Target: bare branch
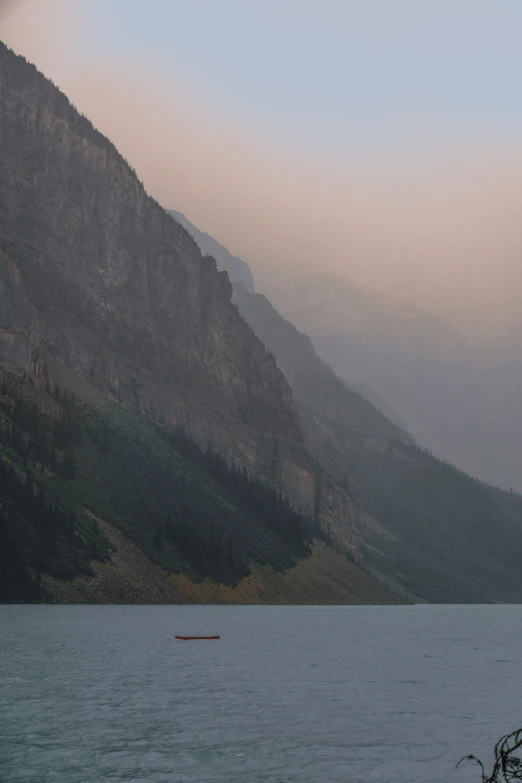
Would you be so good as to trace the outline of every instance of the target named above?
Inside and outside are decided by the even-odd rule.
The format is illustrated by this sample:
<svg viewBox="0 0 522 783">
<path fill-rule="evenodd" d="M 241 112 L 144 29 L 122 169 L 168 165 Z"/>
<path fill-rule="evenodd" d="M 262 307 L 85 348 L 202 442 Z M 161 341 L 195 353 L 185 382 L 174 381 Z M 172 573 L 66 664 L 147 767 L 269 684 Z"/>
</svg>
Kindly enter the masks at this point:
<svg viewBox="0 0 522 783">
<path fill-rule="evenodd" d="M 456 766 L 459 767 L 464 761 L 472 761 L 476 763 L 480 766 L 481 770 L 482 783 L 510 783 L 513 781 L 522 781 L 522 759 L 513 755 L 515 750 L 522 748 L 522 728 L 502 737 L 495 745 L 494 754 L 495 761 L 491 773 L 487 776 L 483 763 L 473 755 L 469 755 L 461 759 Z"/>
</svg>

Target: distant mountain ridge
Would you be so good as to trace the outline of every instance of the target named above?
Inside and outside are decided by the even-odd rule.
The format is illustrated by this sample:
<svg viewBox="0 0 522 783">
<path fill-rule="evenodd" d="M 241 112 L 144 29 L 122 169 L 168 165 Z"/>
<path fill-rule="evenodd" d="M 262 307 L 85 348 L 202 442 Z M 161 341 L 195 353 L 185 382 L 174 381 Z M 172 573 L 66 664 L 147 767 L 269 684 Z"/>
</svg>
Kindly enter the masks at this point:
<svg viewBox="0 0 522 783">
<path fill-rule="evenodd" d="M 522 490 L 522 399 L 519 392 L 522 376 L 518 333 L 516 325 L 507 334 L 476 351 L 442 320 L 415 306 L 372 291 L 346 278 L 312 274 L 270 289 L 268 295 L 280 312 L 310 336 L 319 355 L 342 377 L 355 386 L 362 384 L 370 387 L 420 443 L 426 444 L 437 456 L 447 459 L 469 473 L 499 486 Z"/>
<path fill-rule="evenodd" d="M 317 340 L 333 339 L 338 336 L 351 340 L 350 350 L 356 350 L 360 345 L 360 353 L 371 351 L 377 345 L 383 353 L 388 351 L 393 358 L 402 361 L 430 360 L 435 361 L 460 361 L 467 354 L 467 347 L 463 339 L 440 318 L 413 304 L 378 292 L 344 277 L 328 274 L 312 274 L 298 277 L 283 285 L 269 287 L 266 293 L 283 314 Z"/>
<path fill-rule="evenodd" d="M 183 213 L 173 210 L 168 210 L 169 214 L 177 220 L 187 230 L 197 243 L 203 254 L 211 256 L 215 259 L 218 267 L 221 271 L 226 271 L 232 283 L 241 283 L 248 292 L 254 293 L 255 288 L 253 275 L 247 263 L 240 258 L 231 254 L 228 249 L 214 239 L 208 234 L 199 230 L 196 226 L 189 221 Z"/>
<path fill-rule="evenodd" d="M 339 378 L 317 354 L 311 340 L 280 314 L 263 294 L 251 294 L 239 283 L 234 288 L 234 300 L 243 316 L 275 357 L 291 386 L 298 404 L 308 446 L 326 472 L 320 487 L 322 503 L 328 498 L 328 475 L 344 483 L 355 500 L 365 567 L 405 598 L 442 602 L 481 602 L 490 600 L 494 594 L 508 601 L 521 594 L 516 558 L 508 549 L 522 544 L 522 497 L 492 489 L 434 457 L 415 443 L 410 435 Z M 443 327 L 444 340 L 448 333 Z"/>
<path fill-rule="evenodd" d="M 348 427 L 355 432 L 371 436 L 404 438 L 409 441 L 409 436 L 394 424 L 364 397 L 335 375 L 333 371 L 316 353 L 310 339 L 282 317 L 263 294 L 251 294 L 239 284 L 234 287 L 234 300 L 237 304 L 240 312 L 270 351 L 274 353 L 278 364 L 290 384 L 297 399 L 311 409 L 328 419 Z"/>
<path fill-rule="evenodd" d="M 376 393 L 373 389 L 366 385 L 352 380 L 351 382 L 345 379 L 345 383 L 352 389 L 357 392 L 369 402 L 378 410 L 382 412 L 388 419 L 400 429 L 406 432 L 408 428 L 400 418 L 390 408 L 382 397 Z"/>
</svg>

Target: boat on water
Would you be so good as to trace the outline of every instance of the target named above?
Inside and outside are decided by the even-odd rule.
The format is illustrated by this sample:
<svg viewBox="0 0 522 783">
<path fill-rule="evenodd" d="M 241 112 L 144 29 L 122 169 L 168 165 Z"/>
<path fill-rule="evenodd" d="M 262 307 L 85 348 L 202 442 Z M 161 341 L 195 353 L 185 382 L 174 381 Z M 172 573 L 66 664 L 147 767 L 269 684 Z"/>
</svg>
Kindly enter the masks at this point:
<svg viewBox="0 0 522 783">
<path fill-rule="evenodd" d="M 221 639 L 219 635 L 207 636 L 187 636 L 177 635 L 176 634 L 175 639 L 180 640 L 217 640 Z"/>
</svg>

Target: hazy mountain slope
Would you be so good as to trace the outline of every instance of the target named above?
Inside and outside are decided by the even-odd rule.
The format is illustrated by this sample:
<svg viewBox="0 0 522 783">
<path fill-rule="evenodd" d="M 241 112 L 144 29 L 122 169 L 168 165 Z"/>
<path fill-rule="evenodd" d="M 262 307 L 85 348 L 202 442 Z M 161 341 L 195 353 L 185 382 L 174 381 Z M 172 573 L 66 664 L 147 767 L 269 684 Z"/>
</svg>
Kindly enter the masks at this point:
<svg viewBox="0 0 522 783">
<path fill-rule="evenodd" d="M 470 451 L 481 451 L 481 475 L 502 486 L 522 490 L 522 323 L 514 323 L 506 332 L 482 344 L 477 361 L 478 368 L 475 374 L 475 382 L 468 394 L 468 407 L 475 413 L 468 438 Z"/>
<path fill-rule="evenodd" d="M 358 499 L 359 525 L 362 534 L 367 568 L 391 583 L 406 588 L 406 595 L 416 595 L 433 602 L 519 602 L 522 592 L 516 553 L 522 544 L 522 496 L 495 490 L 405 441 L 358 438 L 345 428 L 311 415 L 311 425 L 323 434 L 321 450 L 329 455 L 328 465 L 350 477 L 349 490 Z"/>
<path fill-rule="evenodd" d="M 513 323 L 505 333 L 491 340 L 489 344 L 483 346 L 483 361 L 488 361 L 493 365 L 500 367 L 510 366 L 520 374 L 522 374 L 522 321 Z"/>
<path fill-rule="evenodd" d="M 215 260 L 219 269 L 227 272 L 232 283 L 240 283 L 250 292 L 254 293 L 254 280 L 249 266 L 240 258 L 231 254 L 228 249 L 219 243 L 208 234 L 201 231 L 189 221 L 183 213 L 173 210 L 168 211 L 181 225 L 185 227 L 190 234 L 195 240 L 203 253 L 212 256 Z"/>
<path fill-rule="evenodd" d="M 522 373 L 518 370 L 516 328 L 504 339 L 485 347 L 480 358 L 462 339 L 441 320 L 414 306 L 371 291 L 346 279 L 329 276 L 311 276 L 270 290 L 270 297 L 281 313 L 309 335 L 320 356 L 350 383 L 368 385 L 381 397 L 413 436 L 439 456 L 448 460 L 481 479 L 506 487 L 522 488 L 522 407 L 520 393 Z"/>
<path fill-rule="evenodd" d="M 507 601 L 522 598 L 522 580 L 514 553 L 522 543 L 522 497 L 495 491 L 426 453 L 412 443 L 406 434 L 395 427 L 358 395 L 345 386 L 315 354 L 309 341 L 279 315 L 262 295 L 235 293 L 241 312 L 273 352 L 303 406 L 302 419 L 319 460 L 338 481 L 346 477 L 350 492 L 357 499 L 367 567 L 407 589 L 405 595 L 414 595 L 436 602 L 497 600 Z"/>
<path fill-rule="evenodd" d="M 299 332 L 290 322 L 283 319 L 264 295 L 247 293 L 240 285 L 234 288 L 234 297 L 240 312 L 269 350 L 274 353 L 278 366 L 282 369 L 298 400 L 327 420 L 334 421 L 358 433 L 371 437 L 406 437 L 404 433 L 362 396 L 348 387 L 316 353 L 309 338 Z"/>
<path fill-rule="evenodd" d="M 66 97 L 22 58 L 0 45 L 0 356 L 22 371 L 25 382 L 44 388 L 47 374 L 52 385 L 59 366 L 122 408 L 169 426 L 180 427 L 205 450 L 208 442 L 229 461 L 268 482 L 278 497 L 281 491 L 310 518 L 336 534 L 348 551 L 356 554 L 359 538 L 355 522 L 354 504 L 344 486 L 331 480 L 328 506 L 317 502 L 318 466 L 307 448 L 293 395 L 280 369 L 231 302 L 232 288 L 226 273 L 217 271 L 214 259 L 203 257 L 191 235 L 147 195 L 131 168 L 110 144 L 69 103 Z M 147 471 L 154 476 L 153 459 Z"/>
<path fill-rule="evenodd" d="M 315 338 L 340 336 L 352 338 L 352 350 L 360 349 L 354 359 L 361 363 L 368 360 L 367 351 L 379 350 L 403 361 L 427 360 L 434 361 L 459 361 L 467 356 L 467 346 L 457 333 L 441 319 L 407 301 L 402 301 L 372 290 L 346 278 L 317 274 L 292 280 L 283 285 L 271 287 L 267 292 L 268 297 L 283 315 Z"/>
<path fill-rule="evenodd" d="M 351 382 L 346 381 L 346 383 L 352 389 L 360 394 L 378 410 L 382 412 L 389 420 L 402 430 L 406 431 L 407 427 L 404 423 L 387 404 L 385 400 L 370 387 L 365 384 L 356 382 L 352 380 Z"/>
<path fill-rule="evenodd" d="M 518 601 L 522 596 L 522 577 L 517 564 L 519 548 L 522 544 L 522 497 L 494 490 L 435 458 L 415 445 L 407 434 L 394 425 L 358 394 L 347 387 L 317 355 L 310 341 L 278 313 L 264 295 L 248 293 L 242 286 L 236 285 L 234 295 L 240 311 L 275 357 L 290 383 L 298 400 L 307 442 L 327 474 L 320 484 L 323 495 L 328 496 L 328 475 L 344 483 L 357 502 L 358 526 L 362 534 L 365 566 L 407 596 L 442 602 Z"/>
</svg>

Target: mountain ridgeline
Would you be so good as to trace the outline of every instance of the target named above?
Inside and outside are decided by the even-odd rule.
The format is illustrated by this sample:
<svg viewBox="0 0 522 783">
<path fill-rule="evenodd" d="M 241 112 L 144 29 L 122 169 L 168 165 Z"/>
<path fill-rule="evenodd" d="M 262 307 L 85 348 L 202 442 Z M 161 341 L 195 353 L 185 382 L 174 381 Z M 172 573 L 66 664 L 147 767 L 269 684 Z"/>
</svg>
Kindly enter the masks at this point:
<svg viewBox="0 0 522 783">
<path fill-rule="evenodd" d="M 522 381 L 522 362 L 517 340 L 521 335 L 515 324 L 507 334 L 490 341 L 482 341 L 480 348 L 470 344 L 442 319 L 408 302 L 378 293 L 344 277 L 315 274 L 275 285 L 266 292 L 273 305 L 299 329 L 309 335 L 317 352 L 337 373 L 351 384 L 361 384 L 372 388 L 377 403 L 381 397 L 393 412 L 395 419 L 402 422 L 418 441 L 472 475 L 503 487 L 522 491 L 522 399 L 519 391 Z"/>
<path fill-rule="evenodd" d="M 516 601 L 522 599 L 522 579 L 516 555 L 522 542 L 522 498 L 488 488 L 421 450 L 404 431 L 343 382 L 315 353 L 312 343 L 255 291 L 248 266 L 178 214 L 176 219 L 148 196 L 132 168 L 60 91 L 30 64 L 0 43 L 0 481 L 1 601 L 279 602 L 396 603 L 407 600 L 450 601 Z"/>
<path fill-rule="evenodd" d="M 522 538 L 522 497 L 514 492 L 504 492 L 474 479 L 420 447 L 394 418 L 393 422 L 359 393 L 342 381 L 317 354 L 310 339 L 281 316 L 264 295 L 251 293 L 239 281 L 234 286 L 234 299 L 242 315 L 274 356 L 293 390 L 308 447 L 325 471 L 325 487 L 329 476 L 344 484 L 356 503 L 358 531 L 361 537 L 360 551 L 366 568 L 406 598 L 440 602 L 467 601 L 517 601 L 522 594 L 522 585 L 517 564 Z M 370 388 L 368 397 L 379 399 Z"/>
<path fill-rule="evenodd" d="M 299 559 L 316 556 L 313 541 L 324 539 L 322 554 L 331 540 L 356 561 L 359 543 L 355 504 L 343 483 L 328 479 L 328 495 L 323 493 L 324 471 L 308 448 L 291 389 L 275 361 L 232 302 L 232 286 L 213 258 L 204 257 L 191 235 L 146 193 L 134 171 L 115 149 L 36 68 L 0 44 L 0 356 L 7 390 L 3 411 L 2 456 L 9 479 L 3 491 L 3 536 L 27 572 L 28 586 L 43 573 L 44 597 L 48 579 L 66 575 L 51 564 L 58 558 L 70 576 L 73 560 L 79 578 L 89 579 L 84 562 L 94 552 L 80 542 L 98 534 L 82 533 L 85 514 L 113 545 L 121 532 L 154 562 L 168 571 L 230 584 L 254 568 L 289 569 Z M 74 461 L 67 456 L 74 444 L 54 442 L 55 417 L 47 388 L 55 385 L 81 403 L 108 422 L 109 444 L 105 453 L 85 423 Z M 57 528 L 42 548 L 54 547 L 52 556 L 36 560 L 38 531 L 28 509 L 16 506 L 11 475 L 46 503 L 68 517 L 67 536 Z M 334 599 L 357 595 L 356 579 L 365 584 L 367 599 L 396 600 L 379 583 L 350 565 L 349 577 Z M 190 550 L 223 551 L 226 562 L 211 566 L 208 557 L 188 555 Z M 17 420 L 14 411 L 26 395 L 31 399 L 32 416 Z M 95 596 L 83 592 L 89 600 L 113 600 L 117 586 L 112 585 Z M 78 553 L 63 554 L 72 544 L 70 528 L 78 532 Z M 308 600 L 323 600 L 323 576 Z M 42 430 L 49 450 L 47 458 L 38 452 Z M 25 521 L 22 527 L 13 522 L 13 514 Z"/>
<path fill-rule="evenodd" d="M 188 231 L 197 243 L 202 253 L 214 258 L 219 269 L 226 271 L 232 284 L 240 284 L 249 292 L 254 294 L 254 281 L 252 273 L 248 265 L 240 258 L 231 254 L 226 247 L 219 243 L 207 233 L 199 230 L 194 224 L 189 221 L 183 213 L 173 210 L 169 210 L 169 214 Z"/>
</svg>

